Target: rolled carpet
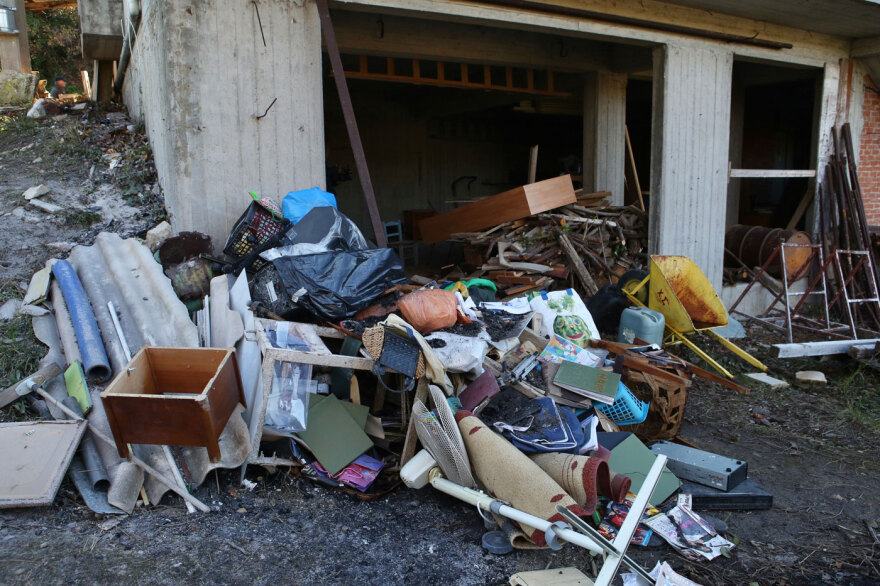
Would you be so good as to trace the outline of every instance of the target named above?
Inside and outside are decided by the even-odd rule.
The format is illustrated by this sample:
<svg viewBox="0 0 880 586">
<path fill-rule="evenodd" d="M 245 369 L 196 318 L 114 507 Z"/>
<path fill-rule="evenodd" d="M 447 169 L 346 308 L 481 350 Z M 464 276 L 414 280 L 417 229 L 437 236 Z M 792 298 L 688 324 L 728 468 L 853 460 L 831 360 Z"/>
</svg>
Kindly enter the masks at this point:
<svg viewBox="0 0 880 586">
<path fill-rule="evenodd" d="M 535 463 L 567 492 L 590 515 L 596 510 L 598 495 L 605 496 L 616 502 L 622 501 L 626 496 L 632 481 L 626 476 L 611 473 L 607 460 L 600 457 L 581 456 L 564 453 L 531 454 L 530 459 Z"/>
<path fill-rule="evenodd" d="M 570 495 L 535 463 L 505 439 L 496 433 L 470 412 L 461 410 L 455 414 L 472 466 L 476 475 L 493 497 L 506 501 L 513 507 L 551 522 L 565 520 L 556 510 L 556 505 L 562 505 L 579 517 L 590 516 Z M 526 535 L 534 544 L 542 547 L 546 545 L 545 532 L 523 525 L 522 528 Z"/>
</svg>

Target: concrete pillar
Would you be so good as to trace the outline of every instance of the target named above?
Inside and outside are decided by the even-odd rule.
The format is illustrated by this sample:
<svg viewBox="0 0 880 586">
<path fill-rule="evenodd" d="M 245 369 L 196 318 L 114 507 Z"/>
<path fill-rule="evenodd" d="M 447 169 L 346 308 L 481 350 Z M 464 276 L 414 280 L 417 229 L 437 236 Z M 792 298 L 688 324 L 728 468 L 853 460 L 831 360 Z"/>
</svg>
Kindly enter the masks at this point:
<svg viewBox="0 0 880 586">
<path fill-rule="evenodd" d="M 222 249 L 231 228 L 250 202 L 249 190 L 280 201 L 288 191 L 325 185 L 321 30 L 315 2 L 261 2 L 257 5 L 237 0 L 209 0 L 187 3 L 170 1 L 142 3 L 141 22 L 122 92 L 134 116 L 144 120 L 174 230 L 198 230 L 211 235 L 216 250 Z M 186 59 L 170 58 L 186 54 Z"/>
<path fill-rule="evenodd" d="M 12 70 L 24 73 L 31 73 L 31 66 L 24 0 L 7 1 L 6 6 L 16 7 L 15 20 L 15 25 L 18 31 L 17 35 L 0 33 L 0 69 Z M 0 2 L 0 7 L 5 3 Z"/>
<path fill-rule="evenodd" d="M 732 55 L 730 51 L 695 43 L 684 46 L 670 45 L 654 49 L 652 157 L 649 253 L 654 254 L 686 255 L 697 263 L 715 288 L 720 291 L 722 279 L 731 107 Z"/>
<path fill-rule="evenodd" d="M 586 75 L 584 95 L 584 114 L 583 183 L 585 192 L 608 191 L 612 193 L 611 201 L 612 205 L 622 205 L 624 201 L 625 153 L 625 121 L 627 76 L 623 74 L 592 72 Z"/>
</svg>

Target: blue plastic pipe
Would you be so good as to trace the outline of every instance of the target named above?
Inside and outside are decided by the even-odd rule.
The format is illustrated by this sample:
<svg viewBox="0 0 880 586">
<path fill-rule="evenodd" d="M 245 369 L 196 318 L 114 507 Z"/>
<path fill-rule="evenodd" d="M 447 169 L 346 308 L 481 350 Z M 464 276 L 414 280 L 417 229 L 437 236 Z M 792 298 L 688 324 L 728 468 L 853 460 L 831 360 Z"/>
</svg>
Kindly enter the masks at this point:
<svg viewBox="0 0 880 586">
<path fill-rule="evenodd" d="M 83 363 L 83 367 L 88 379 L 95 382 L 104 382 L 111 378 L 112 372 L 97 323 L 88 298 L 78 277 L 72 265 L 67 260 L 62 260 L 55 263 L 52 270 L 54 276 L 58 282 L 70 314 Z"/>
</svg>

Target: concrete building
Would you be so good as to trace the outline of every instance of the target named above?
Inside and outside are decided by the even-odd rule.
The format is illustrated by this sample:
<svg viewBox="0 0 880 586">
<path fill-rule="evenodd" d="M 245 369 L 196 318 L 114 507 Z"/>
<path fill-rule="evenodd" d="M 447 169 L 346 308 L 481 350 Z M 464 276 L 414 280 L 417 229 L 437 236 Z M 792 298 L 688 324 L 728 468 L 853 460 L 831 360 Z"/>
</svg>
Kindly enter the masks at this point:
<svg viewBox="0 0 880 586">
<path fill-rule="evenodd" d="M 0 70 L 7 70 L 22 73 L 31 73 L 31 65 L 24 0 L 0 0 Z"/>
<path fill-rule="evenodd" d="M 616 203 L 624 202 L 625 128 L 629 128 L 639 179 L 649 201 L 651 253 L 686 254 L 720 287 L 725 227 L 737 223 L 785 225 L 805 193 L 814 193 L 831 149 L 831 128 L 850 121 L 859 144 L 865 111 L 865 79 L 880 67 L 880 6 L 875 0 L 540 0 L 335 0 L 331 10 L 382 218 L 394 222 L 410 209 L 448 210 L 453 201 L 497 193 L 526 181 L 530 145 L 539 144 L 538 179 L 574 170 L 587 190 L 610 190 Z M 117 80 L 132 115 L 145 121 L 174 228 L 205 230 L 221 245 L 252 190 L 280 199 L 287 191 L 325 185 L 329 175 L 342 210 L 367 229 L 369 224 L 358 180 L 344 181 L 354 164 L 324 48 L 315 0 L 206 0 L 183 2 L 164 0 L 80 0 L 84 48 L 95 33 L 121 44 Z M 801 171 L 798 177 L 751 177 L 740 169 Z M 800 225 L 812 230 L 809 211 Z M 122 8 L 120 23 L 109 13 Z"/>
</svg>

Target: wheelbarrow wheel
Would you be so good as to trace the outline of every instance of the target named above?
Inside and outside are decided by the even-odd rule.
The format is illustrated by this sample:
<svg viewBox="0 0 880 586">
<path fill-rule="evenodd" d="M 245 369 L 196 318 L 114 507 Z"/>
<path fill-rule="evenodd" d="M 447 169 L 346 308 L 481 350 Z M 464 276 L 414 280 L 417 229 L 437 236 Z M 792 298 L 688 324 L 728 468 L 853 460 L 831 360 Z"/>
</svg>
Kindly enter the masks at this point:
<svg viewBox="0 0 880 586">
<path fill-rule="evenodd" d="M 641 269 L 630 269 L 623 274 L 619 279 L 617 284 L 619 288 L 630 293 L 649 275 L 648 271 Z M 634 295 L 641 303 L 647 306 L 650 281 L 640 289 Z"/>
</svg>

